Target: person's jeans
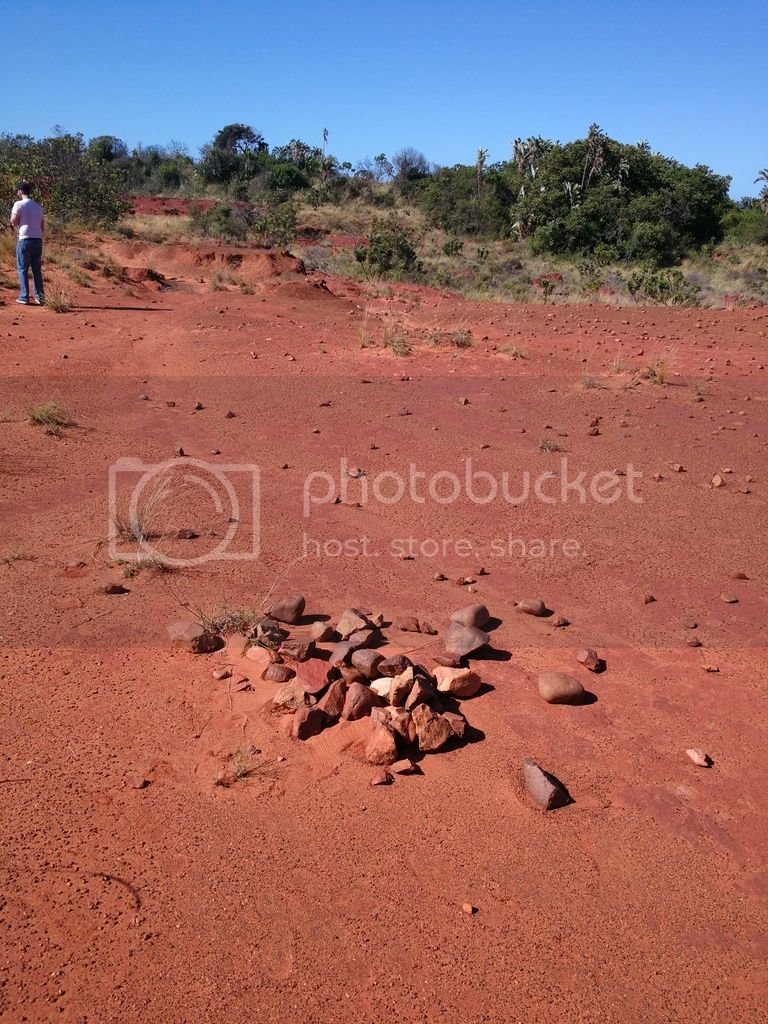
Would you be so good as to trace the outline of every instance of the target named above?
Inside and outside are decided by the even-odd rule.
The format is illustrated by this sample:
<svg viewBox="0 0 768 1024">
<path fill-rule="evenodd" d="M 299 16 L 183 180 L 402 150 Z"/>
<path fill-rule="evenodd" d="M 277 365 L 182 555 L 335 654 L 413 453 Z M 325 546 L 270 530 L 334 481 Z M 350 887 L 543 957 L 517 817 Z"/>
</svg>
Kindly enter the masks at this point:
<svg viewBox="0 0 768 1024">
<path fill-rule="evenodd" d="M 42 239 L 32 238 L 18 239 L 16 252 L 18 273 L 20 284 L 20 301 L 29 302 L 29 294 L 28 273 L 31 268 L 33 277 L 35 294 L 40 302 L 44 301 L 44 288 L 41 268 L 43 245 Z"/>
</svg>

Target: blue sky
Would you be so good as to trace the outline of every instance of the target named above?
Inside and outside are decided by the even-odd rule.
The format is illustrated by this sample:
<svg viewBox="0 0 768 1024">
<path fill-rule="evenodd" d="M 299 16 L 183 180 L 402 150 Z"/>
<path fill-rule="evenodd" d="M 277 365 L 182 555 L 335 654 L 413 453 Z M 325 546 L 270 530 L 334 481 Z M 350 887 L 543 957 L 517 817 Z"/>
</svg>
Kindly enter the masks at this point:
<svg viewBox="0 0 768 1024">
<path fill-rule="evenodd" d="M 322 129 L 329 128 L 329 151 L 351 161 L 413 145 L 436 163 L 473 162 L 478 146 L 489 148 L 489 161 L 509 158 L 511 139 L 536 134 L 563 141 L 583 136 L 592 121 L 623 142 L 646 139 L 653 148 L 689 164 L 700 162 L 733 177 L 732 196 L 758 193 L 754 178 L 768 163 L 768 108 L 765 85 L 768 21 L 767 0 L 737 0 L 728 4 L 711 0 L 581 0 L 515 0 L 354 2 L 181 2 L 42 0 L 12 17 L 33 27 L 15 37 L 8 12 L 0 84 L 5 101 L 0 130 L 44 135 L 56 124 L 87 135 L 116 134 L 132 145 L 183 140 L 193 152 L 226 123 L 241 121 L 258 127 L 272 146 L 296 137 L 322 145 Z"/>
</svg>

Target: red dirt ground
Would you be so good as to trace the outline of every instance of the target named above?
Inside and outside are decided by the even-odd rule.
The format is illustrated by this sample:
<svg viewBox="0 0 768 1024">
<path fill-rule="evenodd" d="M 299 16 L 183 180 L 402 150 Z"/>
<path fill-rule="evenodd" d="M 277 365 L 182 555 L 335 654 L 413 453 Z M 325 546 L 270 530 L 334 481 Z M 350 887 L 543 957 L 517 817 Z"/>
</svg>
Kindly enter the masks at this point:
<svg viewBox="0 0 768 1024">
<path fill-rule="evenodd" d="M 15 306 L 9 289 L 0 316 L 5 373 L 1 388 L 0 667 L 2 682 L 2 969 L 0 1021 L 144 1024 L 271 1022 L 646 1022 L 766 1020 L 768 789 L 765 784 L 768 440 L 767 312 L 485 305 L 410 286 L 374 299 L 353 283 L 305 277 L 293 259 L 269 252 L 112 244 L 112 256 L 132 271 L 130 286 L 100 280 L 68 315 Z M 494 655 L 473 661 L 490 688 L 462 705 L 477 741 L 421 760 L 423 774 L 371 789 L 372 768 L 357 755 L 369 722 L 340 725 L 300 744 L 267 708 L 276 689 L 232 643 L 224 653 L 198 657 L 170 648 L 165 626 L 190 610 L 258 604 L 271 591 L 306 593 L 308 613 L 339 614 L 347 605 L 423 617 L 443 630 L 451 610 L 480 599 L 501 622 L 492 635 Z M 108 552 L 108 469 L 119 459 L 172 460 L 176 446 L 202 461 L 260 466 L 262 555 L 256 560 L 210 561 L 166 575 L 145 570 L 127 578 Z M 640 502 L 503 503 L 361 502 L 361 482 L 350 480 L 347 500 L 302 511 L 303 483 L 312 471 L 338 476 L 341 459 L 368 472 L 464 472 L 464 459 L 496 476 L 556 470 L 565 456 L 573 473 L 636 467 Z M 201 554 L 227 531 L 228 507 L 214 513 L 199 487 L 173 507 L 174 524 L 218 534 L 173 544 L 171 555 Z M 538 811 L 522 788 L 520 764 L 529 755 L 565 782 L 575 802 L 550 814 Z M 597 697 L 580 707 L 547 705 L 535 689 L 543 669 L 569 670 Z M 24 407 L 56 396 L 75 421 L 56 438 L 27 423 Z M 216 773 L 249 744 L 257 771 L 228 789 L 213 785 Z M 565 629 L 514 612 L 514 600 L 539 596 L 572 623 Z M 237 270 L 254 292 L 207 290 L 208 275 L 242 252 Z M 366 536 L 379 553 L 371 557 L 317 556 L 316 545 Z M 576 541 L 576 556 L 534 557 L 528 548 L 534 539 Z M 608 670 L 593 677 L 574 660 L 585 644 L 599 649 Z M 223 662 L 244 670 L 252 691 L 211 679 Z M 471 349 L 428 343 L 440 331 L 472 330 Z M 400 358 L 380 344 L 385 332 L 410 336 L 414 354 Z M 394 650 L 427 645 L 433 638 L 387 631 Z M 666 384 L 642 380 L 636 370 L 666 361 Z M 528 557 L 493 554 L 510 536 L 524 540 Z M 706 771 L 687 760 L 688 747 L 706 749 L 715 763 Z M 389 546 L 411 539 L 418 557 L 394 558 Z M 691 648 L 681 619 L 693 616 L 702 648 Z M 484 565 L 471 596 L 454 581 Z M 233 549 L 250 541 L 246 501 Z M 164 275 L 172 289 L 140 279 L 147 266 Z M 430 557 L 429 539 L 450 543 L 445 555 Z M 538 450 L 544 436 L 560 445 L 563 454 Z M 459 538 L 475 547 L 469 558 L 455 554 Z M 117 581 L 129 592 L 106 596 L 103 587 Z"/>
</svg>

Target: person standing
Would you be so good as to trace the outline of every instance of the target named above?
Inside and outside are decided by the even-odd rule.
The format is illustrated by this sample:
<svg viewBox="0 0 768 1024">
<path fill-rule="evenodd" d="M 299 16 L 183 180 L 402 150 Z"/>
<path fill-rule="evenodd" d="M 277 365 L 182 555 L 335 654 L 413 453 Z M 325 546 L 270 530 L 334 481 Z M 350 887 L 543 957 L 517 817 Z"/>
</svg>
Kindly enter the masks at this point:
<svg viewBox="0 0 768 1024">
<path fill-rule="evenodd" d="M 44 305 L 44 288 L 42 274 L 42 255 L 43 249 L 44 215 L 42 207 L 31 196 L 31 186 L 22 180 L 17 187 L 17 199 L 12 208 L 10 224 L 19 231 L 16 252 L 18 273 L 20 284 L 20 296 L 16 301 L 20 304 L 29 304 L 29 288 L 28 275 L 30 268 L 33 276 L 36 305 Z"/>
</svg>

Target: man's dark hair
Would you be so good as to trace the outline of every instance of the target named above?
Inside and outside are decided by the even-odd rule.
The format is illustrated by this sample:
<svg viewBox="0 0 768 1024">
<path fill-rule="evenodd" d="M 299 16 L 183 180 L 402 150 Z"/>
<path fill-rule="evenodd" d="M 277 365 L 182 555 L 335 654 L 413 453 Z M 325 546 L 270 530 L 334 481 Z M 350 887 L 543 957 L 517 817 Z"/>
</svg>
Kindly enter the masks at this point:
<svg viewBox="0 0 768 1024">
<path fill-rule="evenodd" d="M 20 181 L 17 186 L 17 191 L 21 191 L 24 195 L 28 196 L 31 195 L 32 188 L 30 184 L 25 181 Z"/>
</svg>

